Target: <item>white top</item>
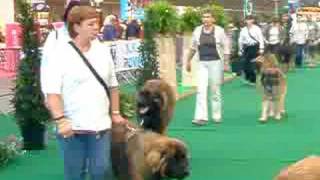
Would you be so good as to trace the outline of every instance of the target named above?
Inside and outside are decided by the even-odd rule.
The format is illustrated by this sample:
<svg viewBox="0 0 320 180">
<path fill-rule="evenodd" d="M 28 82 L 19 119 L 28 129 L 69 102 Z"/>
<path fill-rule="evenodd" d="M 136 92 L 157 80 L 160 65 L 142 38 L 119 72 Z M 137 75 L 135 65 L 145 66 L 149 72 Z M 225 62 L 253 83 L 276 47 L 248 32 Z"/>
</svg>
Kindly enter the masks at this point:
<svg viewBox="0 0 320 180">
<path fill-rule="evenodd" d="M 47 38 L 44 44 L 42 52 L 42 61 L 44 61 L 48 60 L 48 55 L 49 55 L 51 51 L 55 51 L 56 47 L 57 47 L 62 43 L 68 43 L 71 39 L 70 37 L 66 26 L 63 26 L 57 30 L 51 31 L 47 37 Z"/>
<path fill-rule="evenodd" d="M 43 61 L 41 65 L 41 77 L 42 90 L 44 94 L 61 94 L 63 99 L 64 107 L 64 113 L 72 122 L 72 129 L 75 130 L 99 131 L 111 128 L 111 120 L 109 114 L 109 101 L 106 93 L 102 85 L 97 80 L 78 54 L 69 43 L 63 43 L 53 52 L 48 55 L 48 61 Z M 98 73 L 105 81 L 109 88 L 118 86 L 113 63 L 109 47 L 101 43 L 97 40 L 93 40 L 89 51 L 84 54 Z"/>
<path fill-rule="evenodd" d="M 214 29 L 214 33 L 216 44 L 217 51 L 219 55 L 222 60 L 224 59 L 224 54 L 230 54 L 231 48 L 226 40 L 227 38 L 225 34 L 224 29 L 219 26 L 215 26 Z M 192 41 L 192 46 L 191 48 L 195 50 L 198 50 L 198 46 L 200 45 L 200 38 L 203 26 L 203 25 L 196 27 L 194 31 L 193 30 Z"/>
<path fill-rule="evenodd" d="M 252 25 L 252 26 L 249 30 L 248 27 L 245 27 L 241 29 L 239 37 L 239 51 L 242 53 L 244 49 L 243 50 L 244 45 L 245 45 L 249 46 L 254 45 L 259 43 L 259 49 L 262 50 L 264 49 L 264 38 L 262 32 L 262 30 L 256 25 Z M 250 35 L 249 33 L 250 31 Z"/>
<path fill-rule="evenodd" d="M 268 43 L 272 45 L 274 45 L 280 43 L 280 31 L 279 27 L 275 26 L 272 26 L 269 30 L 269 36 Z"/>
<path fill-rule="evenodd" d="M 308 38 L 308 27 L 306 23 L 302 22 L 297 22 L 297 23 L 293 25 L 290 31 L 290 32 L 292 35 L 292 39 L 294 43 L 299 44 L 306 44 L 306 42 Z"/>
</svg>

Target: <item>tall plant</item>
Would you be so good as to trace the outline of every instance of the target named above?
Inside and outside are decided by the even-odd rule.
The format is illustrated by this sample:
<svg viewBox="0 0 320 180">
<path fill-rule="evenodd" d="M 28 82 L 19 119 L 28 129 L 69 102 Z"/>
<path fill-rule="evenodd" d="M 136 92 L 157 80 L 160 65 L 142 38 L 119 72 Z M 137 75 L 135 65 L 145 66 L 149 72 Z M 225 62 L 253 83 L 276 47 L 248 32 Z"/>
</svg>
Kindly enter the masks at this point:
<svg viewBox="0 0 320 180">
<path fill-rule="evenodd" d="M 180 20 L 180 24 L 179 31 L 182 32 L 192 32 L 195 28 L 201 24 L 201 15 L 199 9 L 196 9 L 192 7 L 188 7 L 184 10 L 186 11 L 181 15 Z"/>
<path fill-rule="evenodd" d="M 145 19 L 143 23 L 144 31 L 144 38 L 139 49 L 140 54 L 142 59 L 142 70 L 139 77 L 138 76 L 137 88 L 140 88 L 144 83 L 146 81 L 150 79 L 159 78 L 159 64 L 157 59 L 158 57 L 157 45 L 154 38 L 159 34 L 166 35 L 171 34 L 175 34 L 177 30 L 178 20 L 179 22 L 178 16 L 175 8 L 171 4 L 163 0 L 159 0 L 161 1 L 156 1 L 150 4 L 145 9 Z"/>
<path fill-rule="evenodd" d="M 41 53 L 39 49 L 39 40 L 37 32 L 36 25 L 33 18 L 33 13 L 30 4 L 25 0 L 17 0 L 18 16 L 17 18 L 23 29 L 22 37 L 23 41 L 22 47 L 23 57 L 20 62 L 17 74 L 14 91 L 15 91 L 14 97 L 12 100 L 15 110 L 15 117 L 18 125 L 22 131 L 26 128 L 42 127 L 43 128 L 50 118 L 49 113 L 44 104 L 44 99 L 41 93 L 40 86 L 40 67 Z"/>
</svg>

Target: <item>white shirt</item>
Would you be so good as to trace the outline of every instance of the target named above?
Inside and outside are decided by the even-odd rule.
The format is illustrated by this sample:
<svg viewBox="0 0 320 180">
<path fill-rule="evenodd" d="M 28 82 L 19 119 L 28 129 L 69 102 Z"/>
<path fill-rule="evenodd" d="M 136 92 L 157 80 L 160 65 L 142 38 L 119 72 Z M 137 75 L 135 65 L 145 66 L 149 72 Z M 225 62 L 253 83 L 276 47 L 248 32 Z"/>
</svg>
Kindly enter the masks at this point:
<svg viewBox="0 0 320 180">
<path fill-rule="evenodd" d="M 275 26 L 272 26 L 269 30 L 269 36 L 268 43 L 274 45 L 280 43 L 280 31 L 279 27 Z"/>
<path fill-rule="evenodd" d="M 60 45 L 58 44 L 64 43 L 68 43 L 71 39 L 70 37 L 66 26 L 64 26 L 55 31 L 51 31 L 47 37 L 47 38 L 44 44 L 42 52 L 42 61 L 44 61 L 48 60 L 48 55 L 49 55 L 51 51 L 55 51 L 55 49 Z"/>
<path fill-rule="evenodd" d="M 42 77 L 41 82 L 43 94 L 61 94 L 63 99 L 64 109 L 64 113 L 72 122 L 72 129 L 75 130 L 99 131 L 111 128 L 111 120 L 109 114 L 109 101 L 106 93 L 102 85 L 97 80 L 89 69 L 85 64 L 77 52 L 73 49 L 71 45 L 67 43 L 63 43 L 53 52 L 48 55 L 48 61 L 42 62 L 41 75 Z M 84 54 L 98 73 L 105 81 L 109 88 L 118 86 L 113 63 L 109 48 L 101 43 L 97 40 L 93 40 L 89 51 Z"/>
<path fill-rule="evenodd" d="M 290 33 L 291 33 L 293 37 L 292 38 L 294 43 L 299 44 L 306 44 L 306 42 L 308 38 L 308 27 L 306 23 L 302 22 L 297 22 L 297 23 L 293 25 L 290 31 Z"/>
<path fill-rule="evenodd" d="M 244 45 L 250 45 L 248 46 L 254 45 L 259 43 L 259 49 L 262 50 L 264 49 L 264 38 L 262 32 L 262 30 L 256 25 L 252 25 L 252 26 L 249 30 L 248 27 L 245 27 L 241 29 L 239 37 L 239 51 L 242 52 L 243 52 L 244 48 L 243 50 Z M 250 35 L 249 33 L 250 31 Z"/>
</svg>

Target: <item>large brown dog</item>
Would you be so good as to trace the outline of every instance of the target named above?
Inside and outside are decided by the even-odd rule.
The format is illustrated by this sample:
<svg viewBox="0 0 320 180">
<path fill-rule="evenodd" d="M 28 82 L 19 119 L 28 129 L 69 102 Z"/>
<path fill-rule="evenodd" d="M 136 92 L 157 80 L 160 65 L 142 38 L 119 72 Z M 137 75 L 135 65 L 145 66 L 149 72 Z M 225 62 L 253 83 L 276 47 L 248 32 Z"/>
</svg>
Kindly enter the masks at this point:
<svg viewBox="0 0 320 180">
<path fill-rule="evenodd" d="M 112 150 L 112 160 L 115 176 L 120 180 L 151 180 L 174 179 L 182 179 L 189 175 L 189 165 L 187 155 L 187 149 L 185 144 L 181 141 L 177 139 L 167 137 L 163 135 L 142 129 L 131 132 L 124 126 L 119 126 L 114 129 L 115 133 L 122 134 L 123 132 L 126 134 L 127 142 L 123 147 L 118 143 L 113 143 Z M 124 148 L 128 151 L 123 152 Z"/>
<path fill-rule="evenodd" d="M 172 88 L 166 81 L 159 79 L 156 79 L 147 81 L 141 91 L 139 91 L 137 99 L 137 114 L 138 120 L 140 124 L 144 129 L 153 131 L 161 134 L 165 134 L 171 118 L 172 118 L 176 101 L 175 94 Z"/>
<path fill-rule="evenodd" d="M 257 63 L 259 67 L 260 75 L 259 73 L 260 79 L 261 87 L 263 95 L 262 100 L 262 111 L 260 119 L 261 122 L 266 122 L 269 117 L 273 117 L 279 121 L 285 113 L 285 100 L 287 89 L 287 85 L 285 76 L 280 69 L 277 64 L 277 60 L 275 56 L 270 54 L 266 54 L 268 55 L 261 56 L 257 59 Z"/>
<path fill-rule="evenodd" d="M 318 156 L 310 156 L 289 166 L 280 172 L 275 178 L 275 180 L 320 180 L 320 157 Z"/>
</svg>

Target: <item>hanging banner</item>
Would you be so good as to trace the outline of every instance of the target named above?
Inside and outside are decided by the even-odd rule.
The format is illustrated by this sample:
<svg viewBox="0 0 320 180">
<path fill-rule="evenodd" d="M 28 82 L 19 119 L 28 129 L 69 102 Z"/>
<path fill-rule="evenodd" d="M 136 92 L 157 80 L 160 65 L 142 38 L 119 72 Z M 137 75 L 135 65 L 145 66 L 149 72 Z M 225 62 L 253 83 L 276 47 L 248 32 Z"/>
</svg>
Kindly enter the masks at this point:
<svg viewBox="0 0 320 180">
<path fill-rule="evenodd" d="M 244 0 L 243 3 L 244 1 L 243 7 L 244 17 L 248 16 L 249 15 L 253 15 L 254 8 L 254 4 L 253 4 L 252 0 Z"/>
<path fill-rule="evenodd" d="M 125 20 L 138 19 L 142 20 L 144 17 L 144 7 L 147 5 L 152 1 L 150 0 L 120 0 L 120 7 L 121 15 L 121 19 Z"/>
</svg>

